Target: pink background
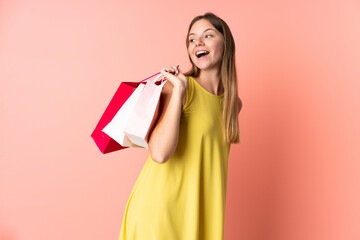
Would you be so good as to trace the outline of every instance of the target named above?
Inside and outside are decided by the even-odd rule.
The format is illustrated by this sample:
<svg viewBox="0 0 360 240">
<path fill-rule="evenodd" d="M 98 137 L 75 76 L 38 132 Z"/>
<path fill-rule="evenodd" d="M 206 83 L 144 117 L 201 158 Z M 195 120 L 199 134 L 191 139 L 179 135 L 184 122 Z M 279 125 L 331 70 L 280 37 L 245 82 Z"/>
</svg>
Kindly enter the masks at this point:
<svg viewBox="0 0 360 240">
<path fill-rule="evenodd" d="M 157 72 L 163 67 L 179 64 L 183 72 L 190 67 L 185 45 L 187 27 L 193 17 L 211 10 L 229 24 L 236 41 L 236 57 L 239 82 L 239 94 L 244 104 L 239 117 L 242 143 L 233 145 L 230 152 L 225 229 L 225 240 L 360 240 L 360 130 L 360 92 L 360 2 L 355 0 L 317 1 L 214 1 L 88 1 L 2 0 L 0 6 L 0 240 L 117 239 L 127 199 L 148 154 L 146 149 L 131 149 L 103 155 L 89 136 L 121 81 L 138 81 Z"/>
</svg>

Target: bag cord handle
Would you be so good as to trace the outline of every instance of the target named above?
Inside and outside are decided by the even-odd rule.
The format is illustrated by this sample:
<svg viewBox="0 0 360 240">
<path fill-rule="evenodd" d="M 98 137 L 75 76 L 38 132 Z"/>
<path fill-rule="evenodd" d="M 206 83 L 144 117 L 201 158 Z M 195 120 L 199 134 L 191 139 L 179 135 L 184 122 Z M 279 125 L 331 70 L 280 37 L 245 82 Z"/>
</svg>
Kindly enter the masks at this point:
<svg viewBox="0 0 360 240">
<path fill-rule="evenodd" d="M 159 72 L 151 76 L 140 81 L 140 83 L 155 76 L 161 73 L 162 72 Z M 164 77 L 160 80 L 164 80 L 166 78 Z"/>
</svg>

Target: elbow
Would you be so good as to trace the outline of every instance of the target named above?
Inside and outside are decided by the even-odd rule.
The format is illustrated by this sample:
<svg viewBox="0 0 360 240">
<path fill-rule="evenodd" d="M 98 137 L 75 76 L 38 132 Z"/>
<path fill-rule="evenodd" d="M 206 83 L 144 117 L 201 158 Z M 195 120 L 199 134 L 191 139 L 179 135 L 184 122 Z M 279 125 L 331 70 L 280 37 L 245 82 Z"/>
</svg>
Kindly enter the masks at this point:
<svg viewBox="0 0 360 240">
<path fill-rule="evenodd" d="M 156 162 L 156 163 L 163 164 L 167 162 L 169 158 L 168 158 L 164 156 L 159 154 L 155 154 L 151 153 L 151 156 L 152 160 Z"/>
<path fill-rule="evenodd" d="M 154 146 L 149 145 L 149 148 L 152 160 L 160 164 L 164 164 L 165 163 L 169 160 L 169 156 L 164 152 L 163 151 L 162 152 L 163 148 L 154 148 Z"/>
<path fill-rule="evenodd" d="M 153 138 L 152 141 L 149 141 L 149 145 L 148 146 L 150 151 L 151 157 L 154 161 L 160 164 L 164 164 L 165 163 L 170 159 L 173 154 L 175 150 L 175 146 L 174 148 L 173 144 L 167 144 L 162 142 L 156 141 L 155 142 Z"/>
</svg>

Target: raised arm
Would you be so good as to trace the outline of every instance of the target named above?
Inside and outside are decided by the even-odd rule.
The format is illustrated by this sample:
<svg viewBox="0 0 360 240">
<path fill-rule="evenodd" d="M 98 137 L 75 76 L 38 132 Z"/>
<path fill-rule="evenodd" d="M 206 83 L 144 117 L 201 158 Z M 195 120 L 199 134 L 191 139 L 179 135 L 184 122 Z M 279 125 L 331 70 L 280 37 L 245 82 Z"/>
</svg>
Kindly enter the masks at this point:
<svg viewBox="0 0 360 240">
<path fill-rule="evenodd" d="M 148 144 L 152 159 L 156 162 L 162 164 L 168 160 L 175 151 L 178 141 L 181 112 L 186 94 L 187 80 L 178 67 L 176 68 L 165 68 L 161 70 L 161 73 L 168 79 L 164 86 L 160 98 L 159 118 L 149 138 L 149 144 Z"/>
</svg>

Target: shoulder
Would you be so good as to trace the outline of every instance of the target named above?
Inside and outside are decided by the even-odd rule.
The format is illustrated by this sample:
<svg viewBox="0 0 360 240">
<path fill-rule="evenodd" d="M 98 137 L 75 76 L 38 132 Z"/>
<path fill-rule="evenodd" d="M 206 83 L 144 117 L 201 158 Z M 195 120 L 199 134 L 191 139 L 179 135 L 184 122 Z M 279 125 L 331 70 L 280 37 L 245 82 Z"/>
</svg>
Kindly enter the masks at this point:
<svg viewBox="0 0 360 240">
<path fill-rule="evenodd" d="M 173 88 L 172 84 L 168 81 L 166 81 L 163 87 L 162 91 L 161 96 L 163 99 L 163 101 L 169 101 L 170 99 L 172 94 Z M 182 104 L 182 108 L 183 108 L 186 102 L 187 93 L 187 89 L 182 99 L 181 100 Z M 188 80 L 189 82 L 189 78 L 186 76 Z M 189 86 L 188 84 L 187 88 L 188 90 L 188 86 Z"/>
<path fill-rule="evenodd" d="M 239 114 L 242 107 L 242 102 L 239 96 L 238 99 L 238 112 Z"/>
</svg>

